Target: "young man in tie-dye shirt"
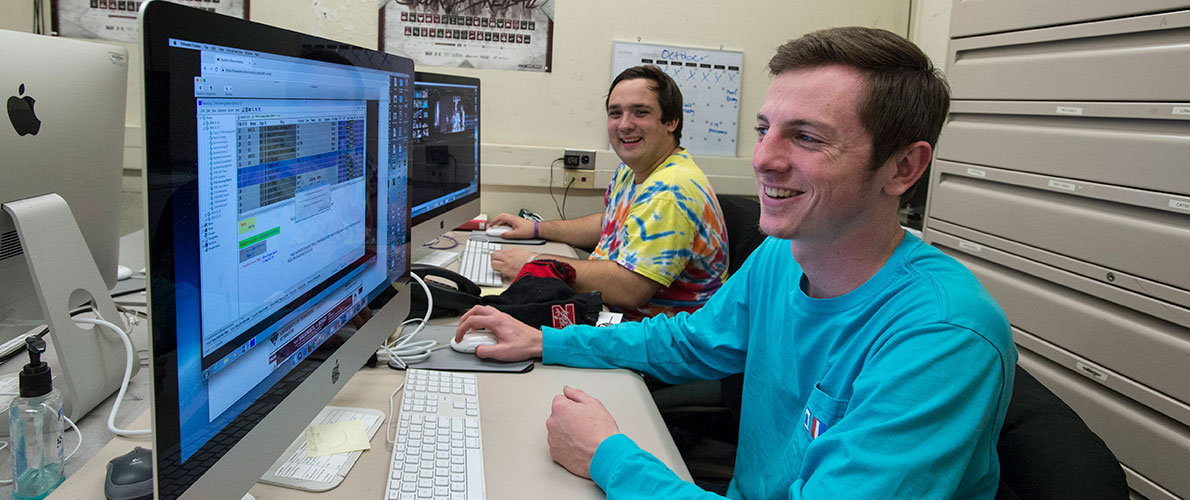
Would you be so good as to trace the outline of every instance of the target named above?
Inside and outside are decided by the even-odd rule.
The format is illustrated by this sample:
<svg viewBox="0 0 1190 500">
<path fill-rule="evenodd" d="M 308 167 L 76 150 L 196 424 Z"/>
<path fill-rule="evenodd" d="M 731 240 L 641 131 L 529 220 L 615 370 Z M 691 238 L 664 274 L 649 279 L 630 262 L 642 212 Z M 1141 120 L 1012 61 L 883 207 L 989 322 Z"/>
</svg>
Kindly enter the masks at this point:
<svg viewBox="0 0 1190 500">
<path fill-rule="evenodd" d="M 639 66 L 627 69 L 613 80 L 606 103 L 609 141 L 622 162 L 605 194 L 605 212 L 575 219 L 536 223 L 504 213 L 494 218 L 491 224 L 512 226 L 504 238 L 544 238 L 594 250 L 587 261 L 549 256 L 575 266 L 577 291 L 600 291 L 606 304 L 624 313 L 627 320 L 698 310 L 724 282 L 728 267 L 727 233 L 719 205 L 707 179 L 680 143 L 683 99 L 677 85 L 667 74 L 652 66 Z M 492 253 L 492 267 L 506 275 L 516 275 L 524 264 L 539 256 L 525 249 L 513 248 Z"/>
</svg>

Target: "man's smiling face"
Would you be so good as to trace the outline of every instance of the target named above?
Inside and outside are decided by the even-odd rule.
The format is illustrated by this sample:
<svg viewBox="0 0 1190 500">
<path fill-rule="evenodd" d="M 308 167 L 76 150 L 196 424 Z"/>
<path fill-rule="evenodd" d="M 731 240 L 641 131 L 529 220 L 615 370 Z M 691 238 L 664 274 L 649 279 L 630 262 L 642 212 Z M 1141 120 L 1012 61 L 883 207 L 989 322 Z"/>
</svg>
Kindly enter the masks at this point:
<svg viewBox="0 0 1190 500">
<path fill-rule="evenodd" d="M 672 134 L 677 126 L 677 120 L 665 124 L 661 120 L 661 110 L 656 91 L 651 88 L 653 81 L 638 78 L 620 81 L 610 93 L 607 108 L 609 142 L 621 161 L 640 174 L 649 172 L 670 154 L 678 144 Z"/>
<path fill-rule="evenodd" d="M 831 241 L 851 228 L 858 227 L 872 215 L 883 184 L 870 164 L 872 140 L 859 118 L 858 105 L 865 88 L 865 79 L 859 71 L 850 67 L 833 65 L 786 71 L 776 76 L 769 88 L 757 117 L 758 136 L 754 150 L 753 163 L 761 209 L 760 228 L 766 233 L 780 238 L 822 242 Z"/>
</svg>

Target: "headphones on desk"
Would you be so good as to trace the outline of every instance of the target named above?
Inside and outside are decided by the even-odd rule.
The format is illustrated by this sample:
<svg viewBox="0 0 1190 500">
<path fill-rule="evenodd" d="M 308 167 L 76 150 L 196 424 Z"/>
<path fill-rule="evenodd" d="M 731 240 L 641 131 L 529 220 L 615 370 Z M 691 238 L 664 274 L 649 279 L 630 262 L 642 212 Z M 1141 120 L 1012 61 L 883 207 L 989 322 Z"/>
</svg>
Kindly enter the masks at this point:
<svg viewBox="0 0 1190 500">
<path fill-rule="evenodd" d="M 481 288 L 467 278 L 453 271 L 436 266 L 421 264 L 413 264 L 410 271 L 422 277 L 430 291 L 433 299 L 433 308 L 430 317 L 434 318 L 444 316 L 458 316 L 480 303 Z M 412 291 L 409 318 L 424 318 L 427 302 L 424 290 L 419 286 L 411 286 Z M 445 283 L 441 280 L 427 279 L 431 277 L 441 278 L 450 283 Z"/>
</svg>

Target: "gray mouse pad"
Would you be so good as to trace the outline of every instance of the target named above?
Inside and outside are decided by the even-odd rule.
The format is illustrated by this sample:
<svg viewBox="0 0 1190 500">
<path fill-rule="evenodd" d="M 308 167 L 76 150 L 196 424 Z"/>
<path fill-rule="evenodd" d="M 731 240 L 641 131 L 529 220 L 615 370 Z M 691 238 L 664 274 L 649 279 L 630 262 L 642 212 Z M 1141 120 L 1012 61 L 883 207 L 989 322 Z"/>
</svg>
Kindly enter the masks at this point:
<svg viewBox="0 0 1190 500">
<path fill-rule="evenodd" d="M 429 358 L 424 361 L 407 365 L 411 368 L 459 371 L 486 372 L 502 372 L 521 373 L 530 371 L 534 365 L 534 360 L 529 360 L 514 362 L 507 362 L 481 359 L 472 354 L 459 353 L 448 347 L 456 331 L 456 325 L 428 325 L 414 339 L 435 340 L 446 346 L 432 352 Z M 390 361 L 389 366 L 397 368 Z"/>
</svg>

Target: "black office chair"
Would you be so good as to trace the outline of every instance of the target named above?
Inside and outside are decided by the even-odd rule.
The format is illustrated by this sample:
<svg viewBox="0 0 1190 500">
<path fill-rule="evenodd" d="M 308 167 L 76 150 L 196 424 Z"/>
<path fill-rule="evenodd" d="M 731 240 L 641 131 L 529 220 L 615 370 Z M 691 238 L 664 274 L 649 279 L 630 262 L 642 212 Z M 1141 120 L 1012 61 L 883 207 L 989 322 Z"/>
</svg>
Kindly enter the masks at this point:
<svg viewBox="0 0 1190 500">
<path fill-rule="evenodd" d="M 1128 499 L 1129 492 L 1122 468 L 1114 455 L 1102 440 L 1088 428 L 1081 418 L 1066 404 L 1025 370 L 1017 365 L 1012 397 L 997 445 L 1002 476 L 995 500 L 1063 500 Z"/>
<path fill-rule="evenodd" d="M 717 381 L 699 381 L 655 390 L 653 394 L 675 442 L 694 478 L 707 487 L 722 493 L 733 474 L 738 434 L 743 375 L 736 374 Z M 758 225 L 760 212 L 759 202 L 753 197 L 730 195 L 717 195 L 724 216 L 728 240 L 729 262 L 729 276 L 737 271 L 751 253 L 765 238 Z"/>
<path fill-rule="evenodd" d="M 765 236 L 759 229 L 760 206 L 755 197 L 751 197 L 736 195 L 716 195 L 724 216 L 728 237 L 729 261 L 729 274 L 734 274 L 757 246 L 764 240 Z"/>
</svg>

